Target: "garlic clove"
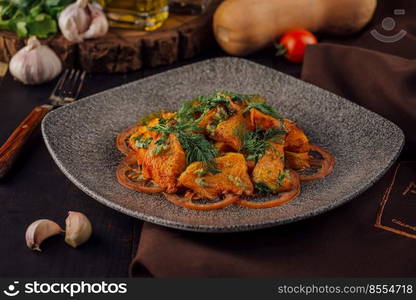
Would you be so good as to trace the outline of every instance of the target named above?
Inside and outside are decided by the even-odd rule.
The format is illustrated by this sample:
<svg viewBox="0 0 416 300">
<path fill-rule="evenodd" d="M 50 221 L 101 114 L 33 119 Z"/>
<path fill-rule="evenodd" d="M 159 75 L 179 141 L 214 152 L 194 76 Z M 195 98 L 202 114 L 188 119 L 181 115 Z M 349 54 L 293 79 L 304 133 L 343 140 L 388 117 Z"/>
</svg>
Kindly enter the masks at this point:
<svg viewBox="0 0 416 300">
<path fill-rule="evenodd" d="M 49 81 L 56 77 L 62 70 L 62 62 L 52 49 L 45 45 L 42 45 L 35 36 L 28 38 L 27 45 L 18 51 L 12 58 L 9 65 L 10 73 L 17 79 L 25 84 L 38 84 Z"/>
<path fill-rule="evenodd" d="M 91 16 L 91 22 L 89 27 L 87 31 L 85 31 L 82 35 L 84 39 L 88 39 L 100 37 L 104 35 L 108 32 L 109 25 L 105 15 L 101 8 L 97 5 L 88 4 L 88 6 Z"/>
<path fill-rule="evenodd" d="M 66 225 L 66 229 L 65 242 L 71 246 L 75 248 L 80 245 L 84 243 L 89 239 L 92 234 L 92 226 L 88 218 L 84 214 L 77 212 L 69 211 L 68 216 L 65 221 Z"/>
<path fill-rule="evenodd" d="M 26 239 L 26 243 L 29 248 L 33 250 L 41 251 L 40 246 L 42 242 L 46 239 L 50 237 L 64 232 L 60 226 L 56 223 L 50 220 L 46 219 L 41 219 L 36 221 L 29 225 L 26 231 L 25 237 Z"/>
</svg>

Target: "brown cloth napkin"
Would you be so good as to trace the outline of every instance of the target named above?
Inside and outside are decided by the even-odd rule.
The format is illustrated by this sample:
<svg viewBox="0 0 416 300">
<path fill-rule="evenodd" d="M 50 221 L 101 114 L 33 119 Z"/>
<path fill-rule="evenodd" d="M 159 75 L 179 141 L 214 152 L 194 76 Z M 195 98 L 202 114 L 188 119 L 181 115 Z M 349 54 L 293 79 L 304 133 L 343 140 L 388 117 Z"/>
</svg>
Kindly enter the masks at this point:
<svg viewBox="0 0 416 300">
<path fill-rule="evenodd" d="M 137 253 L 131 265 L 131 276 L 178 277 L 382 277 L 416 277 L 416 258 L 414 251 L 416 244 L 416 217 L 414 204 L 416 199 L 416 162 L 402 162 L 394 167 L 376 184 L 363 194 L 345 205 L 325 214 L 304 221 L 259 231 L 229 234 L 210 234 L 183 232 L 146 223 L 143 227 Z M 407 141 L 405 148 L 407 158 L 415 161 L 416 138 L 414 131 L 416 120 L 416 25 L 416 2 L 411 0 L 404 1 L 379 1 L 376 14 L 366 30 L 352 38 L 341 41 L 328 41 L 308 48 L 302 72 L 302 79 L 347 98 L 391 120 L 400 126 L 405 133 Z M 405 37 L 394 43 L 385 43 L 374 38 L 369 32 L 375 29 L 385 35 L 393 35 L 401 30 L 407 31 Z M 382 19 L 392 16 L 396 22 L 396 28 L 389 31 L 382 27 Z M 405 15 L 394 15 L 394 9 L 405 9 Z"/>
</svg>

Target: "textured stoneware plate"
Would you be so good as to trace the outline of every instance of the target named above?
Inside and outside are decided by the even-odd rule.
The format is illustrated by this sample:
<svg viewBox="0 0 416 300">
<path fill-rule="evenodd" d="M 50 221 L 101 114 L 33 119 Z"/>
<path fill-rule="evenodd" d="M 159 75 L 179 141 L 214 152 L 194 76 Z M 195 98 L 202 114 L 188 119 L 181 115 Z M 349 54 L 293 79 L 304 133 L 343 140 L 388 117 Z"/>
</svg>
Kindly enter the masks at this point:
<svg viewBox="0 0 416 300">
<path fill-rule="evenodd" d="M 65 175 L 79 188 L 101 203 L 131 216 L 165 226 L 194 231 L 219 232 L 252 230 L 291 222 L 319 214 L 345 203 L 371 186 L 392 164 L 401 150 L 404 140 L 402 131 L 395 125 L 380 116 L 326 91 L 263 66 L 242 59 L 232 58 L 220 58 L 185 66 L 94 95 L 49 113 L 42 123 L 42 131 L 47 146 L 52 156 Z M 119 132 L 135 123 L 139 117 L 161 109 L 176 110 L 181 100 L 197 95 L 210 93 L 216 90 L 228 90 L 237 92 L 263 95 L 284 116 L 297 122 L 306 132 L 312 142 L 329 150 L 336 158 L 334 173 L 322 180 L 302 184 L 301 194 L 294 200 L 278 207 L 266 209 L 250 209 L 234 205 L 215 211 L 195 211 L 176 206 L 160 196 L 150 195 L 130 190 L 118 184 L 115 174 L 116 168 L 122 157 L 115 147 L 115 137 Z"/>
</svg>

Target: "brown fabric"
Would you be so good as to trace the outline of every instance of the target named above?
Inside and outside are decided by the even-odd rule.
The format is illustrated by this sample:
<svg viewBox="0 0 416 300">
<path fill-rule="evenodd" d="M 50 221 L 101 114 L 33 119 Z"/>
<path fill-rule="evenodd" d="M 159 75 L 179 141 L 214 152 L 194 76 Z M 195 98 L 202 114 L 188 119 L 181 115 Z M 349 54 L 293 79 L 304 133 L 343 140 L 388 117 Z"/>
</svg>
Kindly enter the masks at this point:
<svg viewBox="0 0 416 300">
<path fill-rule="evenodd" d="M 204 234 L 183 232 L 146 223 L 143 228 L 137 254 L 131 265 L 131 276 L 180 277 L 295 277 L 368 276 L 381 277 L 416 276 L 416 257 L 412 254 L 416 244 L 416 214 L 409 214 L 416 194 L 416 168 L 416 163 L 407 162 L 393 168 L 376 184 L 362 195 L 345 205 L 323 215 L 305 221 L 260 231 L 230 234 Z M 415 160 L 416 138 L 413 131 L 416 119 L 416 51 L 416 3 L 411 0 L 404 1 L 379 1 L 377 12 L 367 30 L 347 40 L 327 42 L 308 48 L 302 72 L 302 79 L 345 97 L 392 120 L 402 128 L 407 138 L 406 150 L 408 158 Z M 370 35 L 370 30 L 376 28 L 382 33 L 391 35 L 402 29 L 407 31 L 407 35 L 400 41 L 390 44 L 382 43 Z M 392 15 L 398 24 L 393 33 L 384 31 L 380 25 L 383 18 Z M 406 9 L 404 16 L 393 16 L 393 9 Z"/>
</svg>

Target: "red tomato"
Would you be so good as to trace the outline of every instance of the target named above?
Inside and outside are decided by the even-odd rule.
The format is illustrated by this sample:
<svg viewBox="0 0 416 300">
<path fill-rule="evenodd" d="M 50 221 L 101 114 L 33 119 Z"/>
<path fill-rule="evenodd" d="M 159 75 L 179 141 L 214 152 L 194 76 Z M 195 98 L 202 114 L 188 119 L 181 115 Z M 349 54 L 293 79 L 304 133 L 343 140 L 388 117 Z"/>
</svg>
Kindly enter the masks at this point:
<svg viewBox="0 0 416 300">
<path fill-rule="evenodd" d="M 280 38 L 279 43 L 275 46 L 278 50 L 277 55 L 284 55 L 289 61 L 297 63 L 301 63 L 303 61 L 305 50 L 307 45 L 315 44 L 318 42 L 316 37 L 310 32 L 306 30 L 302 29 L 294 29 L 287 32 Z"/>
</svg>

